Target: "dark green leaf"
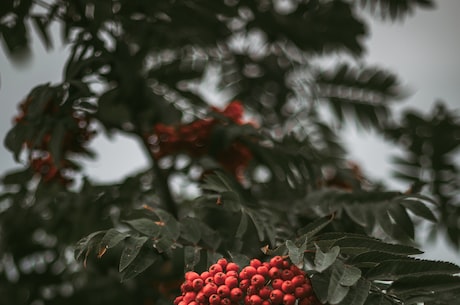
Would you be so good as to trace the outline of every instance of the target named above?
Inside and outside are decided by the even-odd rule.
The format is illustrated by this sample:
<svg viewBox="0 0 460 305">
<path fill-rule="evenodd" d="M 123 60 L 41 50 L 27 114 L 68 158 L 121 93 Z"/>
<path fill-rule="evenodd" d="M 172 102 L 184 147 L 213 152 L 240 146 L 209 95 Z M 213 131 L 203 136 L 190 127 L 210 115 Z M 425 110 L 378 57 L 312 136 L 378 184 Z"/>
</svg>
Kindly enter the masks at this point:
<svg viewBox="0 0 460 305">
<path fill-rule="evenodd" d="M 143 236 L 139 237 L 131 236 L 125 240 L 128 242 L 126 243 L 121 255 L 119 267 L 119 272 L 121 272 L 127 268 L 134 260 L 137 256 L 148 239 L 148 237 Z"/>
<path fill-rule="evenodd" d="M 159 257 L 159 256 L 154 253 L 145 249 L 142 249 L 132 262 L 131 261 L 121 273 L 121 280 L 122 282 L 133 278 L 141 273 L 153 264 Z"/>
<path fill-rule="evenodd" d="M 315 269 L 316 271 L 321 272 L 322 272 L 331 266 L 336 260 L 340 252 L 340 247 L 336 246 L 331 248 L 328 252 L 322 252 L 320 248 L 316 245 L 316 252 L 314 261 Z"/>
<path fill-rule="evenodd" d="M 193 270 L 195 266 L 199 263 L 200 259 L 200 254 L 201 248 L 194 246 L 187 246 L 185 247 L 184 248 L 184 260 L 185 270 Z"/>
<path fill-rule="evenodd" d="M 159 236 L 161 230 L 161 226 L 159 225 L 154 221 L 150 219 L 145 218 L 142 218 L 138 219 L 124 221 L 128 224 L 134 229 L 139 232 L 149 237 L 158 237 L 158 234 Z"/>
</svg>

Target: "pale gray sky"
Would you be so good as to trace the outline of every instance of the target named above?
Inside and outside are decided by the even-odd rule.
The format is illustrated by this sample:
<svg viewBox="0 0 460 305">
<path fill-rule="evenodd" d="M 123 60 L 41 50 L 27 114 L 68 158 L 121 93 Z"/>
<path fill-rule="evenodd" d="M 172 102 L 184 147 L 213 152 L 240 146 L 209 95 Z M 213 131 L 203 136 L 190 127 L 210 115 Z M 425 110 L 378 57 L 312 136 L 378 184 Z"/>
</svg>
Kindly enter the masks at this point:
<svg viewBox="0 0 460 305">
<path fill-rule="evenodd" d="M 437 11 L 417 11 L 415 16 L 408 18 L 402 23 L 391 24 L 387 22 L 374 21 L 370 22 L 371 37 L 366 43 L 368 51 L 365 62 L 387 68 L 397 73 L 413 94 L 397 109 L 412 106 L 427 113 L 435 100 L 442 99 L 453 108 L 460 109 L 460 20 L 457 16 L 460 12 L 460 0 L 439 0 Z M 34 42 L 33 58 L 27 66 L 20 68 L 13 66 L 6 57 L 2 48 L 0 52 L 0 133 L 2 138 L 11 125 L 11 119 L 17 112 L 17 105 L 31 88 L 43 82 L 59 82 L 67 52 L 59 45 L 47 53 L 35 35 Z M 103 137 L 98 137 L 91 145 L 102 158 L 96 161 L 86 162 L 88 175 L 96 179 L 107 181 L 118 180 L 127 174 L 143 168 L 147 163 L 135 142 L 125 137 L 116 135 L 113 142 Z M 392 186 L 401 188 L 401 184 L 396 183 L 389 178 L 391 170 L 388 160 L 390 155 L 396 152 L 394 148 L 370 134 L 357 131 L 353 126 L 349 126 L 344 131 L 351 157 L 362 165 L 372 177 L 388 181 Z M 425 247 L 427 257 L 454 261 L 460 264 L 460 256 L 440 240 L 437 244 Z M 0 145 L 0 173 L 15 167 L 11 154 Z"/>
</svg>

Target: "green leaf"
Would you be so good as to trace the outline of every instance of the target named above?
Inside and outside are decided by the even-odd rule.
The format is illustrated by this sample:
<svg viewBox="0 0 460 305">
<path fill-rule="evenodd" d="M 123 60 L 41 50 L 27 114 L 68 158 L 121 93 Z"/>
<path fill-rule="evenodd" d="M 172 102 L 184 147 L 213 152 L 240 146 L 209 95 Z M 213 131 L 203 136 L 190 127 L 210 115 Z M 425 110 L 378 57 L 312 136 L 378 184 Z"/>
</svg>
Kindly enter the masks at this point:
<svg viewBox="0 0 460 305">
<path fill-rule="evenodd" d="M 111 228 L 113 229 L 108 230 L 105 234 L 100 242 L 99 247 L 99 253 L 102 253 L 101 257 L 103 254 L 102 252 L 106 250 L 114 247 L 129 236 L 129 234 L 120 232 L 118 230 Z"/>
<path fill-rule="evenodd" d="M 228 252 L 230 256 L 231 260 L 240 266 L 244 266 L 249 265 L 250 261 L 250 258 L 247 256 L 243 254 L 239 253 L 235 253 L 228 251 Z"/>
<path fill-rule="evenodd" d="M 200 258 L 200 253 L 201 249 L 200 247 L 192 246 L 185 246 L 184 249 L 184 260 L 185 270 L 189 271 L 194 269 L 195 265 L 199 264 Z"/>
<path fill-rule="evenodd" d="M 170 214 L 167 212 L 163 210 L 159 209 L 154 209 L 153 212 L 157 215 L 160 220 L 160 223 L 158 224 L 161 229 L 161 233 L 162 235 L 175 241 L 179 238 L 180 234 L 180 226 L 176 219 Z"/>
<path fill-rule="evenodd" d="M 201 238 L 200 223 L 202 222 L 198 220 L 199 219 L 188 217 L 184 218 L 180 221 L 180 229 L 181 233 L 180 236 L 184 239 L 192 243 L 193 244 L 197 244 Z"/>
<path fill-rule="evenodd" d="M 4 139 L 4 146 L 13 153 L 14 158 L 16 162 L 19 162 L 19 156 L 22 150 L 25 141 L 29 132 L 29 127 L 23 124 L 18 124 L 13 127 L 13 128 L 9 130 Z"/>
<path fill-rule="evenodd" d="M 121 277 L 122 282 L 133 278 L 141 273 L 153 264 L 159 257 L 159 256 L 152 252 L 154 251 L 149 251 L 146 249 L 142 249 L 132 262 L 128 265 L 126 267 L 122 272 Z"/>
<path fill-rule="evenodd" d="M 249 208 L 245 208 L 243 212 L 246 212 L 247 214 L 251 219 L 256 229 L 258 235 L 259 241 L 263 241 L 265 238 L 265 229 L 266 223 L 264 219 L 262 217 L 259 211 L 253 210 Z"/>
<path fill-rule="evenodd" d="M 41 16 L 31 16 L 31 18 L 36 28 L 40 38 L 44 44 L 47 49 L 50 49 L 52 46 L 52 41 L 51 41 L 47 26 L 47 19 Z"/>
<path fill-rule="evenodd" d="M 141 233 L 149 237 L 151 237 L 155 238 L 159 236 L 161 229 L 161 228 L 157 223 L 150 219 L 145 218 L 141 218 L 139 219 L 129 220 L 124 222 L 131 226 L 132 228 Z"/>
<path fill-rule="evenodd" d="M 410 199 L 405 199 L 400 202 L 400 203 L 416 215 L 423 218 L 431 221 L 436 222 L 437 220 L 432 211 L 423 203 L 419 201 Z"/>
<path fill-rule="evenodd" d="M 242 212 L 241 214 L 241 218 L 236 232 L 235 234 L 235 238 L 237 239 L 241 239 L 246 231 L 248 227 L 248 217 L 246 213 Z"/>
<path fill-rule="evenodd" d="M 316 245 L 315 244 L 316 250 L 316 252 L 314 260 L 315 270 L 319 272 L 322 272 L 331 266 L 336 260 L 340 252 L 340 247 L 336 246 L 332 247 L 328 252 L 322 252 L 320 248 Z"/>
<path fill-rule="evenodd" d="M 33 172 L 28 168 L 26 169 L 18 170 L 10 172 L 9 172 L 1 178 L 1 183 L 5 185 L 20 185 L 26 183 L 32 178 L 33 174 Z"/>
<path fill-rule="evenodd" d="M 339 304 L 342 305 L 363 305 L 368 297 L 371 284 L 370 282 L 363 278 L 360 278 L 356 284 L 355 286 L 350 287 L 350 289 L 347 295 Z"/>
<path fill-rule="evenodd" d="M 329 224 L 330 224 L 333 218 L 330 216 L 324 216 L 315 220 L 306 226 L 301 229 L 298 230 L 298 234 L 303 236 L 300 238 L 305 238 L 309 240 L 311 238 L 321 231 L 323 229 Z"/>
<path fill-rule="evenodd" d="M 288 239 L 285 243 L 288 250 L 288 254 L 290 259 L 294 265 L 298 266 L 302 266 L 303 264 L 304 254 L 306 249 L 307 239 L 305 238 L 304 242 L 298 248 L 295 243 Z"/>
<path fill-rule="evenodd" d="M 76 260 L 78 260 L 81 258 L 82 254 L 86 252 L 86 257 L 94 245 L 100 241 L 105 231 L 97 231 L 92 233 L 78 241 L 75 247 L 74 254 Z"/>
<path fill-rule="evenodd" d="M 340 284 L 344 286 L 353 286 L 361 277 L 361 271 L 360 269 L 353 266 L 344 264 L 343 273 L 342 277 L 340 281 Z"/>
<path fill-rule="evenodd" d="M 427 274 L 451 274 L 460 273 L 460 267 L 452 263 L 436 261 L 420 260 L 412 259 L 414 260 L 401 259 L 403 260 L 392 259 L 394 260 L 387 260 L 378 264 L 378 265 L 371 269 L 366 274 L 366 278 L 384 280 L 395 280 L 407 276 L 413 276 Z"/>
<path fill-rule="evenodd" d="M 404 208 L 400 204 L 396 203 L 397 204 L 391 204 L 388 208 L 388 212 L 389 214 L 392 218 L 397 226 L 402 229 L 402 231 L 406 234 L 412 239 L 414 238 L 414 227 L 413 223 L 411 219 Z"/>
<path fill-rule="evenodd" d="M 414 295 L 420 295 L 424 293 L 428 294 L 433 292 L 439 292 L 452 290 L 456 290 L 460 288 L 460 277 L 458 276 L 439 274 L 424 274 L 426 275 L 414 276 L 408 276 L 397 280 L 392 283 L 388 290 L 389 293 L 393 294 L 400 295 L 405 298 Z"/>
<path fill-rule="evenodd" d="M 341 284 L 341 283 L 344 278 L 345 269 L 343 263 L 337 261 L 332 265 L 331 276 L 329 281 L 328 292 L 328 302 L 333 305 L 341 302 L 345 298 L 348 293 L 350 288 Z M 344 281 L 347 282 L 347 279 Z"/>
<path fill-rule="evenodd" d="M 127 238 L 127 242 L 125 247 L 122 252 L 120 260 L 119 268 L 119 272 L 121 272 L 127 268 L 134 260 L 137 256 L 148 239 L 148 237 L 144 236 L 139 237 L 131 236 Z"/>
</svg>

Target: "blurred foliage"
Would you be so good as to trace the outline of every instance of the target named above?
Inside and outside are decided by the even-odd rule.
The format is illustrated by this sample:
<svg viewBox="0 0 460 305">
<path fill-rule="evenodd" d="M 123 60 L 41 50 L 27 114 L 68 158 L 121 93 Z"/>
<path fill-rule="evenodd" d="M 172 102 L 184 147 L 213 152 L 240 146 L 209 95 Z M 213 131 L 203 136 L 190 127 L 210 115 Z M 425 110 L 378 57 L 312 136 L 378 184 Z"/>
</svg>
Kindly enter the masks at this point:
<svg viewBox="0 0 460 305">
<path fill-rule="evenodd" d="M 310 274 L 316 295 L 325 304 L 357 305 L 394 304 L 452 304 L 460 292 L 459 267 L 451 263 L 418 260 L 415 236 L 421 222 L 430 221 L 434 233 L 445 229 L 452 243 L 459 246 L 458 171 L 459 117 L 439 103 L 430 117 L 407 110 L 400 121 L 392 116 L 391 106 L 406 95 L 396 75 L 384 69 L 356 63 L 365 51 L 364 43 L 368 33 L 363 11 L 393 20 L 405 17 L 418 7 L 432 7 L 434 3 L 428 0 L 333 1 L 205 0 L 168 1 L 110 0 L 8 0 L 0 2 L 0 31 L 3 49 L 13 62 L 29 57 L 31 31 L 35 31 L 48 49 L 54 44 L 51 28 L 58 23 L 63 41 L 70 49 L 61 84 L 41 84 L 28 93 L 3 144 L 23 166 L 3 175 L 0 199 L 0 304 L 170 304 L 177 293 L 185 270 L 203 271 L 220 256 L 242 263 L 256 257 L 265 260 L 276 254 L 286 255 Z M 394 161 L 398 176 L 412 183 L 412 188 L 392 191 L 366 177 L 358 164 L 348 161 L 337 128 L 351 120 L 367 129 L 371 128 L 406 151 Z M 81 174 L 80 158 L 94 157 L 88 143 L 100 133 L 122 132 L 137 139 L 151 161 L 148 168 L 113 185 L 97 184 Z M 320 63 L 322 59 L 344 54 L 358 60 L 339 63 L 332 69 Z M 331 108 L 332 117 L 329 123 L 321 114 L 323 105 Z M 216 100 L 225 107 L 211 107 Z"/>
</svg>

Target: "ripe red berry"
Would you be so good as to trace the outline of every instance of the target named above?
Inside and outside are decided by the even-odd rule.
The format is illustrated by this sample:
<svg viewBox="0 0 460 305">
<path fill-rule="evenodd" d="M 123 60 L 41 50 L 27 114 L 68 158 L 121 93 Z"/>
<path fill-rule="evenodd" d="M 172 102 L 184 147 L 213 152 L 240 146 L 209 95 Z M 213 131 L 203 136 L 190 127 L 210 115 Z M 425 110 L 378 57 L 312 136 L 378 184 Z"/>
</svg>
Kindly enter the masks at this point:
<svg viewBox="0 0 460 305">
<path fill-rule="evenodd" d="M 251 266 L 257 269 L 259 267 L 263 264 L 262 263 L 259 259 L 252 259 L 250 262 L 250 266 Z"/>
<path fill-rule="evenodd" d="M 275 279 L 271 282 L 273 289 L 279 289 L 281 290 L 282 285 L 284 281 L 283 280 L 278 278 L 279 279 Z"/>
<path fill-rule="evenodd" d="M 218 264 L 214 264 L 210 266 L 208 271 L 213 275 L 217 273 L 218 272 L 222 272 L 223 270 L 222 266 Z"/>
<path fill-rule="evenodd" d="M 305 283 L 305 276 L 301 275 L 298 275 L 294 276 L 291 280 L 292 284 L 296 287 L 298 287 Z"/>
<path fill-rule="evenodd" d="M 297 298 L 302 299 L 308 296 L 307 290 L 304 287 L 300 286 L 301 287 L 296 287 L 294 291 L 294 296 Z"/>
<path fill-rule="evenodd" d="M 227 277 L 231 277 L 232 276 L 238 278 L 239 274 L 237 271 L 231 270 L 226 272 Z"/>
<path fill-rule="evenodd" d="M 213 283 L 208 283 L 210 284 L 206 284 L 203 288 L 203 290 L 202 290 L 205 295 L 205 296 L 209 297 L 213 294 L 216 294 L 217 290 L 217 285 L 216 285 Z"/>
<path fill-rule="evenodd" d="M 181 286 L 181 291 L 184 292 L 192 291 L 194 290 L 193 287 L 192 282 L 191 282 L 188 280 L 186 280 Z"/>
<path fill-rule="evenodd" d="M 265 266 L 262 265 L 257 268 L 257 273 L 265 277 L 268 277 L 269 275 L 269 269 Z"/>
<path fill-rule="evenodd" d="M 239 288 L 233 288 L 230 293 L 230 299 L 235 302 L 237 302 L 243 298 L 243 291 Z"/>
<path fill-rule="evenodd" d="M 199 304 L 195 301 L 193 300 L 189 302 L 188 305 L 197 305 Z"/>
<path fill-rule="evenodd" d="M 222 258 L 218 260 L 217 263 L 218 264 L 222 266 L 224 268 L 227 266 L 228 262 L 225 258 Z"/>
<path fill-rule="evenodd" d="M 256 268 L 255 268 L 251 266 L 247 266 L 243 268 L 239 275 L 241 279 L 251 279 L 257 272 Z"/>
<path fill-rule="evenodd" d="M 312 301 L 308 298 L 304 298 L 304 299 L 299 300 L 298 305 L 313 305 Z"/>
<path fill-rule="evenodd" d="M 239 288 L 240 288 L 244 291 L 246 291 L 248 288 L 250 284 L 250 283 L 249 279 L 244 279 L 240 281 Z"/>
<path fill-rule="evenodd" d="M 269 277 L 273 279 L 280 278 L 281 274 L 281 273 L 278 267 L 271 267 L 269 270 Z"/>
<path fill-rule="evenodd" d="M 262 300 L 260 296 L 256 295 L 251 295 L 249 299 L 249 304 L 252 305 L 260 305 L 262 304 Z"/>
<path fill-rule="evenodd" d="M 292 271 L 288 269 L 284 269 L 281 273 L 281 278 L 284 280 L 290 280 L 292 279 L 294 275 Z"/>
<path fill-rule="evenodd" d="M 206 284 L 210 283 L 214 283 L 214 277 L 212 276 L 210 276 L 204 280 L 205 285 Z"/>
<path fill-rule="evenodd" d="M 251 285 L 256 286 L 254 287 L 261 288 L 265 283 L 265 279 L 262 275 L 258 274 L 256 274 L 251 277 Z"/>
<path fill-rule="evenodd" d="M 239 267 L 236 263 L 230 262 L 229 262 L 226 267 L 226 271 L 228 272 L 229 271 L 234 271 L 238 272 L 239 271 Z"/>
<path fill-rule="evenodd" d="M 221 298 L 220 305 L 229 305 L 231 304 L 231 300 L 228 298 L 223 298 L 222 300 Z"/>
<path fill-rule="evenodd" d="M 218 287 L 217 292 L 217 293 L 221 298 L 226 297 L 230 295 L 230 289 L 229 287 L 225 285 L 222 285 Z"/>
<path fill-rule="evenodd" d="M 259 292 L 259 288 L 252 285 L 250 285 L 246 291 L 246 294 L 250 296 L 256 294 L 260 293 Z"/>
<path fill-rule="evenodd" d="M 203 271 L 205 272 L 202 272 L 200 276 L 203 281 L 205 281 L 209 276 L 210 278 L 210 273 L 207 271 Z"/>
<path fill-rule="evenodd" d="M 189 292 L 185 293 L 185 294 L 183 298 L 184 299 L 182 300 L 188 304 L 192 301 L 194 301 L 196 297 L 196 293 L 194 292 Z"/>
<path fill-rule="evenodd" d="M 195 297 L 196 302 L 201 303 L 205 303 L 208 299 L 208 297 L 201 291 L 197 293 L 196 298 Z"/>
<path fill-rule="evenodd" d="M 282 287 L 282 291 L 286 293 L 291 293 L 293 292 L 295 288 L 290 280 L 287 280 L 283 282 Z"/>
<path fill-rule="evenodd" d="M 190 271 L 185 274 L 185 279 L 189 281 L 193 281 L 195 279 L 200 277 L 201 276 L 197 273 L 192 271 Z"/>
<path fill-rule="evenodd" d="M 209 301 L 210 305 L 219 305 L 221 300 L 219 296 L 217 294 L 213 294 L 209 297 Z"/>
<path fill-rule="evenodd" d="M 267 286 L 262 287 L 259 291 L 259 293 L 258 293 L 261 298 L 265 300 L 269 299 L 270 293 L 271 293 L 271 289 Z"/>
<path fill-rule="evenodd" d="M 231 289 L 233 288 L 238 287 L 238 281 L 237 277 L 233 276 L 227 276 L 225 280 L 224 284 L 230 288 Z"/>
<path fill-rule="evenodd" d="M 200 278 L 195 278 L 197 279 L 194 279 L 192 283 L 193 289 L 193 290 L 197 292 L 198 291 L 202 289 L 204 285 L 204 281 Z"/>
<path fill-rule="evenodd" d="M 294 296 L 291 294 L 285 294 L 283 298 L 283 304 L 286 305 L 294 305 L 296 300 L 295 296 Z"/>
<path fill-rule="evenodd" d="M 284 261 L 282 257 L 280 256 L 276 256 L 270 259 L 270 266 L 273 267 L 282 268 L 283 266 L 283 261 Z"/>
<path fill-rule="evenodd" d="M 219 286 L 219 285 L 223 285 L 225 282 L 226 277 L 227 277 L 225 273 L 221 272 L 217 272 L 214 276 L 213 279 L 214 283 Z"/>
<path fill-rule="evenodd" d="M 175 298 L 173 303 L 175 304 L 173 305 L 178 305 L 180 301 L 181 302 L 183 300 L 183 296 L 179 296 Z"/>
<path fill-rule="evenodd" d="M 261 305 L 271 305 L 271 302 L 268 300 L 263 300 Z"/>
<path fill-rule="evenodd" d="M 270 300 L 271 300 L 273 305 L 281 304 L 283 300 L 284 294 L 281 290 L 277 289 L 274 289 L 270 294 Z"/>
</svg>

